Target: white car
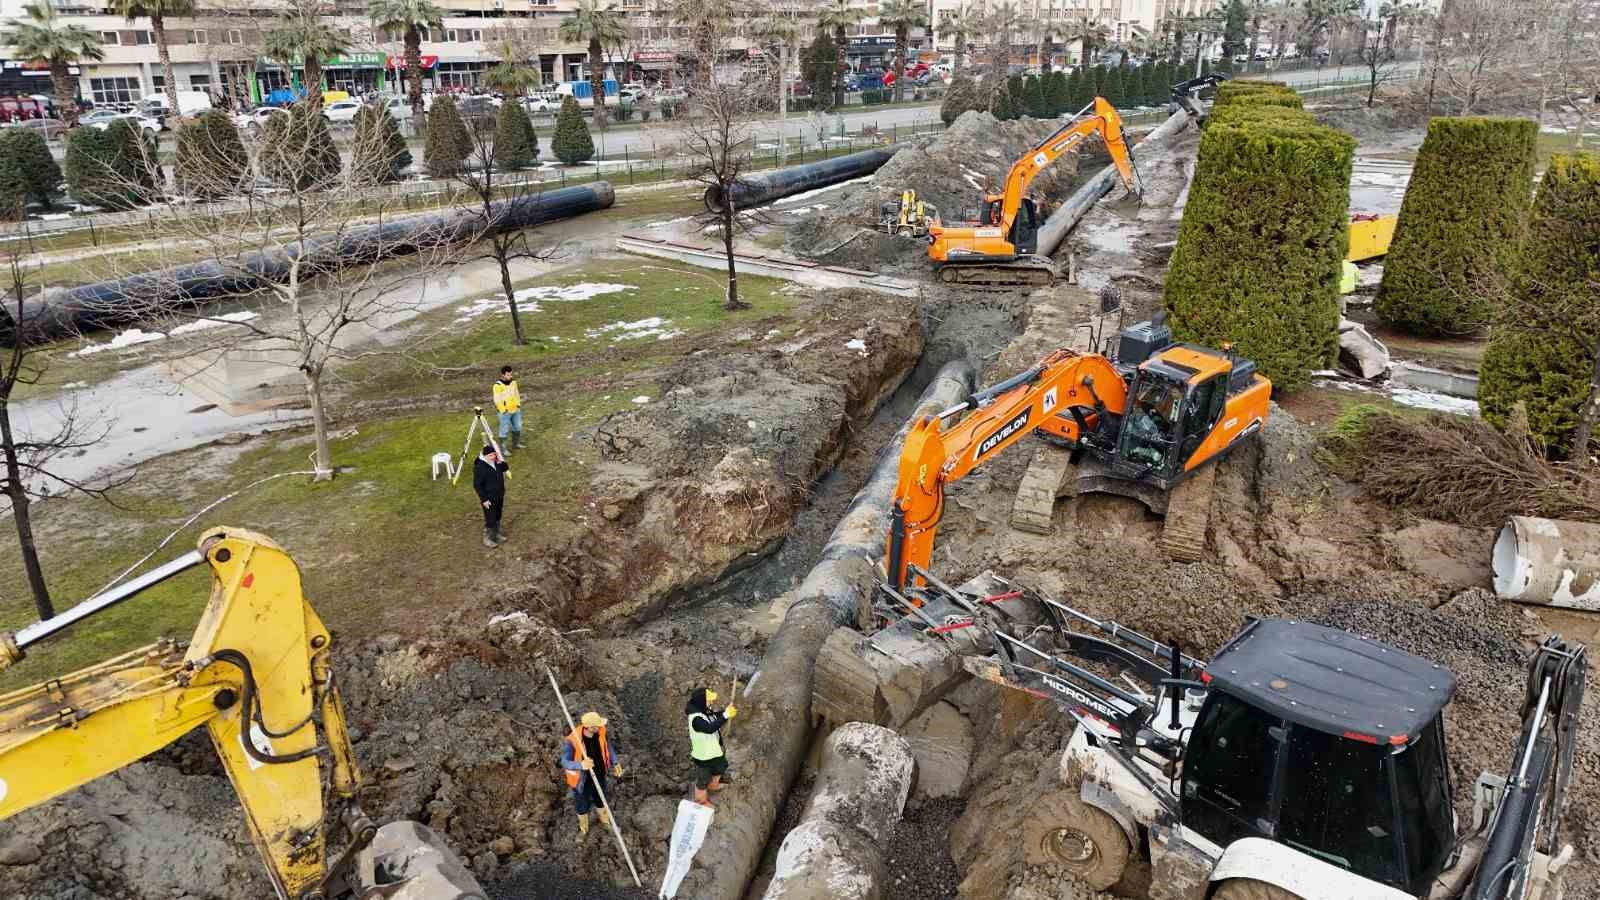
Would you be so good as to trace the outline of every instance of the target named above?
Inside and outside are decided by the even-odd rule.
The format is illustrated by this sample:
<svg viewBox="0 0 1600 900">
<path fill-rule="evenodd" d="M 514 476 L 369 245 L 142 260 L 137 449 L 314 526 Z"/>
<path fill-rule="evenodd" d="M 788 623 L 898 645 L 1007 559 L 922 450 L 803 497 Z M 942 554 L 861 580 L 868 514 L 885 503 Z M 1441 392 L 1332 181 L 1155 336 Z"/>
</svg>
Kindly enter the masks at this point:
<svg viewBox="0 0 1600 900">
<path fill-rule="evenodd" d="M 543 96 L 531 96 L 523 99 L 524 108 L 530 113 L 545 114 L 553 114 L 559 111 L 560 105 L 559 100 L 553 100 Z"/>
<path fill-rule="evenodd" d="M 157 135 L 162 129 L 162 124 L 157 120 L 139 113 L 122 113 L 103 110 L 97 110 L 83 116 L 79 120 L 81 124 L 100 130 L 106 130 L 112 122 L 120 120 L 127 120 L 139 127 L 141 131 L 148 135 Z"/>
<path fill-rule="evenodd" d="M 363 106 L 361 102 L 354 100 L 341 100 L 323 106 L 323 116 L 331 123 L 347 124 L 352 122 Z"/>
<path fill-rule="evenodd" d="M 645 90 L 641 87 L 625 87 L 620 90 L 619 94 L 619 98 L 622 103 L 626 103 L 630 105 L 637 105 L 645 99 Z"/>
<path fill-rule="evenodd" d="M 410 119 L 414 114 L 408 97 L 389 97 L 384 102 L 384 108 L 396 121 L 404 121 Z"/>
<path fill-rule="evenodd" d="M 247 130 L 260 131 L 269 119 L 277 115 L 287 115 L 289 110 L 278 107 L 263 106 L 235 116 L 234 121 L 239 128 Z"/>
</svg>

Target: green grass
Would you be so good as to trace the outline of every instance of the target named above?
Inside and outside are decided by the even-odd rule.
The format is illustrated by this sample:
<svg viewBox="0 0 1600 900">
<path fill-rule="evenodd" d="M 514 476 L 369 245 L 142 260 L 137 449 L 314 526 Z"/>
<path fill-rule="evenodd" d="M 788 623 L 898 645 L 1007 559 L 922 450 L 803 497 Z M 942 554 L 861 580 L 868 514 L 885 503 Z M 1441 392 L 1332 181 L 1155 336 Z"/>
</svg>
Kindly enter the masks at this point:
<svg viewBox="0 0 1600 900">
<path fill-rule="evenodd" d="M 190 550 L 201 532 L 218 524 L 253 529 L 282 544 L 301 567 L 307 598 L 336 634 L 399 632 L 472 602 L 487 577 L 505 576 L 577 534 L 596 457 L 593 446 L 571 436 L 616 411 L 634 408 L 633 397 L 656 395 L 649 369 L 723 340 L 725 332 L 749 322 L 762 333 L 792 311 L 792 301 L 773 280 L 740 279 L 753 309 L 730 314 L 720 308 L 722 286 L 713 273 L 608 258 L 518 286 L 566 285 L 599 280 L 630 284 L 635 290 L 570 302 L 547 302 L 527 320 L 539 343 L 514 347 L 505 315 L 481 315 L 426 349 L 427 359 L 450 372 L 428 376 L 397 357 L 373 358 L 347 374 L 358 377 L 341 407 L 349 410 L 334 426 L 333 459 L 342 472 L 333 482 L 313 483 L 305 476 L 284 477 L 252 487 L 201 518 L 151 559 L 156 564 Z M 201 448 L 170 455 L 141 466 L 137 480 L 113 493 L 118 508 L 85 498 L 56 498 L 33 507 L 43 564 L 59 612 L 89 596 L 204 505 L 273 474 L 306 470 L 311 446 L 307 429 L 257 439 L 239 448 Z M 208 574 L 198 568 L 78 625 L 0 676 L 0 690 L 33 683 L 167 636 L 188 638 L 209 595 Z M 431 480 L 429 460 L 436 451 L 460 454 L 473 401 L 491 409 L 488 387 L 503 360 L 523 368 L 525 449 L 513 457 L 506 526 L 512 542 L 491 554 L 480 546 L 481 522 L 467 472 L 456 485 Z M 0 629 L 14 630 L 34 618 L 13 533 L 0 557 L 0 584 L 16 586 L 0 596 Z M 588 339 L 584 332 L 609 323 L 661 316 L 686 335 L 673 341 Z M 409 400 L 422 408 L 399 415 L 367 412 L 375 401 Z M 428 315 L 451 324 L 461 302 Z"/>
</svg>

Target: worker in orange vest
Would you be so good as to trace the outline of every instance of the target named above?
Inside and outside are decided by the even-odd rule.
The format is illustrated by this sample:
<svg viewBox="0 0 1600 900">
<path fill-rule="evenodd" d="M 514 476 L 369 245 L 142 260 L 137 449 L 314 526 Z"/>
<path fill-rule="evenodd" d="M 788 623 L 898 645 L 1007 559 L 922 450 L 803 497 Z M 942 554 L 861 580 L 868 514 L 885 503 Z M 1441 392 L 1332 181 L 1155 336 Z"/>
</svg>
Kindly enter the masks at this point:
<svg viewBox="0 0 1600 900">
<path fill-rule="evenodd" d="M 561 763 L 568 786 L 574 798 L 580 833 L 586 835 L 589 829 L 589 815 L 592 810 L 598 810 L 601 823 L 607 825 L 612 824 L 608 812 L 600 798 L 600 792 L 607 789 L 609 775 L 623 776 L 623 767 L 608 740 L 606 729 L 607 720 L 595 711 L 588 711 L 581 716 L 579 725 L 563 741 Z"/>
</svg>

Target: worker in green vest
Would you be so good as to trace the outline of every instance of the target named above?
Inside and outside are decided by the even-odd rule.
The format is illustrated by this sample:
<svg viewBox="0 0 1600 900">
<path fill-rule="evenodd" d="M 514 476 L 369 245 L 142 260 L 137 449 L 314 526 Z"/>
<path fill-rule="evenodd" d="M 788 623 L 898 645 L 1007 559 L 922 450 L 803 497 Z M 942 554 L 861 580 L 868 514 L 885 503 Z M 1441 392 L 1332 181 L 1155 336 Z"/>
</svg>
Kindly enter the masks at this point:
<svg viewBox="0 0 1600 900">
<path fill-rule="evenodd" d="M 736 716 L 736 708 L 730 704 L 721 712 L 712 711 L 709 704 L 717 699 L 717 693 L 703 687 L 697 687 L 690 694 L 685 710 L 687 716 L 691 746 L 691 758 L 695 767 L 695 802 L 705 806 L 711 806 L 708 793 L 721 791 L 728 764 L 722 747 L 720 733 L 723 727 Z"/>
</svg>

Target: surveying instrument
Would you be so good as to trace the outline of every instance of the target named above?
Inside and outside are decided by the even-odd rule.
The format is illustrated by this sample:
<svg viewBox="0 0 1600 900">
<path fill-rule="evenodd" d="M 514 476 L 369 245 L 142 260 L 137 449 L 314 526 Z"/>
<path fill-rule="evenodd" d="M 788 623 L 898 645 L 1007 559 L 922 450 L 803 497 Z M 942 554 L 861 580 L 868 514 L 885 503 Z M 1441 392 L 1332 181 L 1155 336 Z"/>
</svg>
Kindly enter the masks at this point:
<svg viewBox="0 0 1600 900">
<path fill-rule="evenodd" d="M 482 406 L 473 406 L 473 413 L 461 454 L 451 479 L 452 486 L 456 483 L 465 467 L 465 463 L 472 445 L 474 435 L 481 429 L 483 436 L 483 441 L 494 448 L 495 452 L 504 459 L 505 455 L 497 441 L 493 431 L 484 418 Z"/>
</svg>

